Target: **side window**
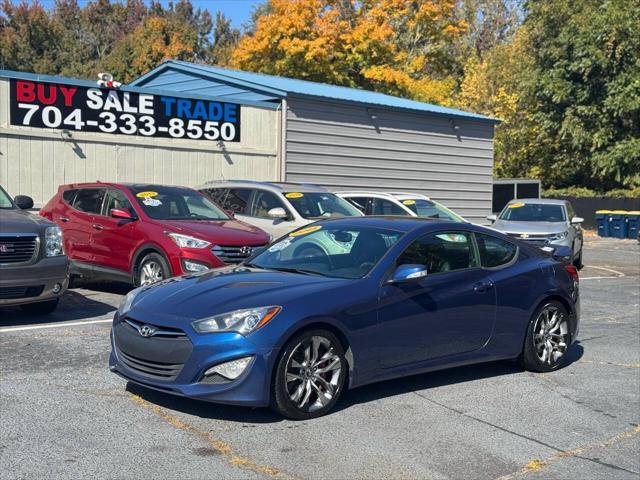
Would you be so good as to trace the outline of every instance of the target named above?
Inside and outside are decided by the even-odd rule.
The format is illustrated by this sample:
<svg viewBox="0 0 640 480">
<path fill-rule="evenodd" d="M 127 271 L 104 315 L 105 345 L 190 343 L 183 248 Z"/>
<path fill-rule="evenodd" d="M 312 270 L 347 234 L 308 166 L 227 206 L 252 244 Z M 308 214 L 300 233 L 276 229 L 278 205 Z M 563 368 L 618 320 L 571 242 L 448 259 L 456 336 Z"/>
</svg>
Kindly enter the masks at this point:
<svg viewBox="0 0 640 480">
<path fill-rule="evenodd" d="M 135 210 L 133 209 L 131 204 L 125 195 L 125 194 L 118 190 L 109 190 L 107 197 L 103 214 L 109 217 L 111 209 L 128 209 L 131 214 L 135 213 Z"/>
<path fill-rule="evenodd" d="M 567 214 L 567 218 L 570 222 L 572 218 L 576 216 L 575 212 L 571 204 L 569 203 L 566 204 Z"/>
<path fill-rule="evenodd" d="M 70 190 L 66 190 L 62 193 L 62 197 L 63 201 L 69 205 L 72 205 L 75 195 L 77 191 L 76 189 L 72 189 Z"/>
<path fill-rule="evenodd" d="M 248 215 L 261 218 L 269 218 L 268 211 L 274 208 L 284 208 L 282 202 L 278 199 L 276 195 L 270 192 L 262 190 L 256 190 L 256 192 L 251 203 L 252 204 Z"/>
<path fill-rule="evenodd" d="M 230 189 L 224 188 L 219 188 L 213 189 L 206 189 L 199 191 L 208 196 L 216 203 L 224 208 L 224 203 L 228 193 Z"/>
<path fill-rule="evenodd" d="M 347 197 L 346 200 L 348 201 L 359 210 L 364 214 L 366 214 L 367 205 L 369 201 L 369 197 Z"/>
<path fill-rule="evenodd" d="M 227 194 L 224 199 L 224 202 L 220 204 L 224 208 L 233 212 L 237 214 L 243 214 L 246 212 L 247 204 L 251 195 L 252 191 L 251 189 L 229 189 Z"/>
<path fill-rule="evenodd" d="M 440 232 L 438 233 L 425 235 L 412 243 L 400 256 L 397 261 L 397 265 L 408 264 L 420 264 L 426 266 L 428 274 L 433 274 L 466 269 L 477 267 L 478 263 L 473 246 L 470 232 Z"/>
<path fill-rule="evenodd" d="M 507 241 L 487 235 L 475 233 L 480 255 L 481 265 L 488 268 L 497 267 L 507 264 L 513 260 L 517 252 L 517 246 Z"/>
<path fill-rule="evenodd" d="M 404 216 L 409 215 L 406 211 L 399 206 L 392 202 L 388 200 L 379 198 L 373 198 L 372 215 L 402 215 Z"/>
<path fill-rule="evenodd" d="M 100 214 L 103 200 L 106 190 L 104 189 L 81 189 L 78 190 L 74 200 L 73 207 L 80 211 L 93 214 Z"/>
</svg>

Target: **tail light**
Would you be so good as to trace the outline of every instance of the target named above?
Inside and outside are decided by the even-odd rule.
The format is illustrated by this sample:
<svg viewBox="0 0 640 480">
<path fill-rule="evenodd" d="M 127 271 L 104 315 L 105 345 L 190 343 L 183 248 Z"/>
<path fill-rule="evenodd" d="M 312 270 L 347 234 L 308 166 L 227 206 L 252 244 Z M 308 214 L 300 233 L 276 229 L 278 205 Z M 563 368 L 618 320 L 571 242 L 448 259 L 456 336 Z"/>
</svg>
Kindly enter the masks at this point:
<svg viewBox="0 0 640 480">
<path fill-rule="evenodd" d="M 575 283 L 579 283 L 579 276 L 577 268 L 573 265 L 569 264 L 564 267 L 567 272 Z"/>
</svg>

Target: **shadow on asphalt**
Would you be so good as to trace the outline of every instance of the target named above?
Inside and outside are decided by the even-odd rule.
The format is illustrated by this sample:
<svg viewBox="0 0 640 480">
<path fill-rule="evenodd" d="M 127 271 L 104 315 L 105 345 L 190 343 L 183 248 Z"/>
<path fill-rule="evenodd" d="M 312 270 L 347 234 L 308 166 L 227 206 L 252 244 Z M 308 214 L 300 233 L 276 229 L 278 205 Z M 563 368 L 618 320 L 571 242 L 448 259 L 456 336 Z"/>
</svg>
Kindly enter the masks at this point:
<svg viewBox="0 0 640 480">
<path fill-rule="evenodd" d="M 334 414 L 358 404 L 368 403 L 389 397 L 445 386 L 489 378 L 522 373 L 523 371 L 516 362 L 500 361 L 454 368 L 410 376 L 363 386 L 346 392 L 335 407 L 328 415 Z M 217 404 L 184 398 L 145 388 L 136 384 L 129 382 L 126 390 L 153 404 L 172 410 L 203 418 L 245 423 L 271 423 L 283 421 L 282 417 L 266 408 L 251 408 Z M 577 341 L 568 351 L 565 358 L 565 367 L 579 360 L 583 355 L 584 349 Z"/>
</svg>

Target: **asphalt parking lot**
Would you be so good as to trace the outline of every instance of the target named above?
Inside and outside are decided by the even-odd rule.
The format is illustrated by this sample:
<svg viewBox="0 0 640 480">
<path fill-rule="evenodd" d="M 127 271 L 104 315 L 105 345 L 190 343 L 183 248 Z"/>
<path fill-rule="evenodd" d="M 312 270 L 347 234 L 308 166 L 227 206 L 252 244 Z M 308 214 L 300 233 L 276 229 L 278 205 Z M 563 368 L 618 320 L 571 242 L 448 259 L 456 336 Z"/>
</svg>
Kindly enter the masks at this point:
<svg viewBox="0 0 640 480">
<path fill-rule="evenodd" d="M 585 268 L 581 271 L 582 321 L 579 341 L 569 352 L 569 365 L 551 374 L 531 374 L 508 362 L 465 367 L 371 385 L 346 393 L 334 413 L 311 421 L 289 422 L 266 410 L 214 405 L 143 390 L 108 372 L 109 322 L 126 289 L 111 285 L 95 285 L 68 291 L 58 311 L 47 317 L 25 317 L 15 307 L 0 310 L 0 479 L 8 478 L 279 478 L 428 478 L 529 479 L 554 478 L 640 478 L 640 249 L 634 240 L 588 239 L 584 254 Z"/>
</svg>

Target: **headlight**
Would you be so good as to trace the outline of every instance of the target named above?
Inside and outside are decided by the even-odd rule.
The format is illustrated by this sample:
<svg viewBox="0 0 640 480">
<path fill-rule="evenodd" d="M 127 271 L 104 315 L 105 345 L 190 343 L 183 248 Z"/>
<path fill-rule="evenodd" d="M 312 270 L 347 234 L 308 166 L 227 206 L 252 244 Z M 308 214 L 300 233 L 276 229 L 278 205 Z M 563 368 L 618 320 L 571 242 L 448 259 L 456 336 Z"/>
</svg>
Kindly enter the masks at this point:
<svg viewBox="0 0 640 480">
<path fill-rule="evenodd" d="M 135 289 L 130 291 L 125 297 L 122 301 L 119 307 L 117 312 L 118 316 L 122 316 L 127 314 L 131 309 L 133 305 L 134 301 L 138 295 L 145 287 L 139 287 Z"/>
<path fill-rule="evenodd" d="M 552 240 L 561 240 L 567 237 L 569 233 L 568 229 L 567 231 L 561 232 L 562 233 L 553 234 L 551 237 Z"/>
<path fill-rule="evenodd" d="M 236 332 L 245 335 L 263 326 L 276 316 L 282 309 L 278 306 L 268 306 L 250 309 L 240 310 L 226 313 L 195 321 L 192 324 L 193 328 L 199 333 L 228 332 Z"/>
<path fill-rule="evenodd" d="M 64 254 L 63 236 L 62 230 L 57 225 L 52 227 L 47 227 L 45 233 L 45 256 L 50 257 L 62 255 Z"/>
<path fill-rule="evenodd" d="M 184 248 L 205 248 L 211 244 L 210 242 L 194 237 L 180 234 L 176 233 L 167 233 L 179 247 Z"/>
</svg>

